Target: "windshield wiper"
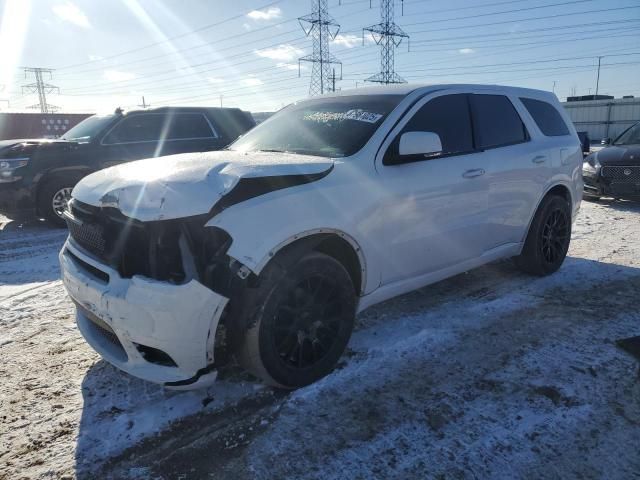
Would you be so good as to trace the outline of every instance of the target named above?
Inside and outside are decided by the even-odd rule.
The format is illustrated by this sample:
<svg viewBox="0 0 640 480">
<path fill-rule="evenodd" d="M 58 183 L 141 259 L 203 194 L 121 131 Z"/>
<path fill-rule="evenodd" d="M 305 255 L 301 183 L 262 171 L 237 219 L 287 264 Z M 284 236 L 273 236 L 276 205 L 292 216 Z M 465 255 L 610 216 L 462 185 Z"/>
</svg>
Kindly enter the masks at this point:
<svg viewBox="0 0 640 480">
<path fill-rule="evenodd" d="M 259 149 L 257 150 L 253 150 L 258 152 L 275 153 L 293 153 L 290 151 L 278 149 Z"/>
</svg>

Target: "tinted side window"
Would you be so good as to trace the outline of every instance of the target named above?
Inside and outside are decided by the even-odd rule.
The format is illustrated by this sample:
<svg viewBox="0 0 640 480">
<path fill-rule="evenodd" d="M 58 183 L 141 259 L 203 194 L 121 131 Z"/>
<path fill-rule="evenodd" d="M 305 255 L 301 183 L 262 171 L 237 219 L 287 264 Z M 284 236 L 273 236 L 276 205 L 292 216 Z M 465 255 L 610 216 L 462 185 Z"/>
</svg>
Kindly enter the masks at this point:
<svg viewBox="0 0 640 480">
<path fill-rule="evenodd" d="M 109 134 L 104 138 L 103 143 L 108 144 L 134 142 L 158 141 L 161 135 L 165 119 L 165 115 L 149 114 L 144 114 L 140 115 L 134 115 L 125 118 L 113 128 Z"/>
<path fill-rule="evenodd" d="M 569 130 L 566 125 L 560 114 L 553 105 L 543 101 L 526 98 L 520 98 L 520 99 L 544 135 L 549 136 L 561 136 L 569 134 Z"/>
<path fill-rule="evenodd" d="M 214 138 L 215 136 L 209 124 L 203 115 L 195 113 L 191 114 L 179 113 L 172 116 L 168 132 L 166 136 L 167 139 L 185 139 L 208 138 Z"/>
<path fill-rule="evenodd" d="M 498 95 L 472 94 L 471 98 L 477 146 L 482 149 L 491 148 L 519 143 L 529 140 L 525 126 L 511 102 L 506 96 Z"/>
<path fill-rule="evenodd" d="M 420 108 L 403 129 L 402 133 L 416 131 L 434 132 L 440 136 L 444 154 L 453 154 L 473 151 L 473 138 L 467 94 L 454 94 L 434 98 Z"/>
</svg>

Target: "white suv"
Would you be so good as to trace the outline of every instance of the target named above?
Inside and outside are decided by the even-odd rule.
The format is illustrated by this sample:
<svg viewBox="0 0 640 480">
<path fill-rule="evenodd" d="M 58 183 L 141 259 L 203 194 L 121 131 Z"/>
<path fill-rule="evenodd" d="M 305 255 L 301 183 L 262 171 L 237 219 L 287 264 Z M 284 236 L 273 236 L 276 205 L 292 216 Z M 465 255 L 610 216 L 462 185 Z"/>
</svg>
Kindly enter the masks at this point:
<svg viewBox="0 0 640 480">
<path fill-rule="evenodd" d="M 547 275 L 559 269 L 568 250 L 572 221 L 578 211 L 582 194 L 582 151 L 575 129 L 554 95 L 542 91 L 498 86 L 454 85 L 408 86 L 357 89 L 292 104 L 240 138 L 226 150 L 144 160 L 107 169 L 88 176 L 75 187 L 67 218 L 70 235 L 60 255 L 64 284 L 77 306 L 77 324 L 84 337 L 105 359 L 130 374 L 175 388 L 194 388 L 214 381 L 217 368 L 234 355 L 242 365 L 271 385 L 293 388 L 311 383 L 331 372 L 348 343 L 356 313 L 374 304 L 497 259 L 515 257 L 520 268 L 535 275 Z"/>
</svg>

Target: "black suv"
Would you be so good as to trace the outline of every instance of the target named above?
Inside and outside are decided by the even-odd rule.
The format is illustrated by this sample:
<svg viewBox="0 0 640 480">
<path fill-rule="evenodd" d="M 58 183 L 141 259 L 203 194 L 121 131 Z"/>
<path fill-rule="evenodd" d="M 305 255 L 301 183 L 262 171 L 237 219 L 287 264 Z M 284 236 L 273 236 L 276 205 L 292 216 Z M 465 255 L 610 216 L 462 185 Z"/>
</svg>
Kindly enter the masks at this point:
<svg viewBox="0 0 640 480">
<path fill-rule="evenodd" d="M 10 215 L 20 212 L 35 213 L 57 225 L 63 226 L 64 222 L 61 217 L 74 186 L 83 177 L 95 171 L 120 163 L 140 159 L 189 152 L 219 150 L 253 127 L 255 123 L 250 114 L 239 109 L 225 108 L 165 107 L 124 112 L 119 109 L 109 115 L 95 115 L 84 120 L 58 139 L 14 140 L 0 141 L 0 213 Z"/>
</svg>

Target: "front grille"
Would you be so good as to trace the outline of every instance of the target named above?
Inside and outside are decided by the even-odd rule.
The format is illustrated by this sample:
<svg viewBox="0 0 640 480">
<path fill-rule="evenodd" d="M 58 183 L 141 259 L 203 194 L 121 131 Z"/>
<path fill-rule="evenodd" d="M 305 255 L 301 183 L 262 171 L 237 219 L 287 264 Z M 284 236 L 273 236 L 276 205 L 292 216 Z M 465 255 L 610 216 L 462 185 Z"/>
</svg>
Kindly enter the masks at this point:
<svg viewBox="0 0 640 480">
<path fill-rule="evenodd" d="M 82 247 L 99 258 L 102 258 L 105 252 L 106 244 L 104 236 L 104 227 L 98 225 L 70 220 L 68 220 L 67 223 L 70 236 Z"/>
<path fill-rule="evenodd" d="M 118 271 L 123 278 L 130 278 L 134 275 L 141 275 L 159 280 L 169 280 L 179 283 L 185 278 L 179 244 L 181 232 L 180 227 L 176 222 L 166 221 L 149 222 L 143 223 L 126 217 L 113 208 L 101 208 L 85 204 L 74 199 L 70 203 L 67 221 L 70 236 L 76 244 L 98 260 Z"/>
<path fill-rule="evenodd" d="M 636 183 L 640 182 L 640 166 L 602 166 L 602 177 L 609 179 L 616 182 L 631 183 Z"/>
</svg>

